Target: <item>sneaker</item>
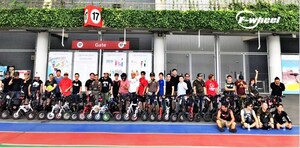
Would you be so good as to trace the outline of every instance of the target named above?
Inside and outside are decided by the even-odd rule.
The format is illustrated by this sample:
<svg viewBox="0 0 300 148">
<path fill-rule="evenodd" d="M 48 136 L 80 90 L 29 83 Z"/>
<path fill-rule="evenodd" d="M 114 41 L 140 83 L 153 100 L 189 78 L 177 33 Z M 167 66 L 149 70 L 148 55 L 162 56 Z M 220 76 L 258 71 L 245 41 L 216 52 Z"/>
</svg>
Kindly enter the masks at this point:
<svg viewBox="0 0 300 148">
<path fill-rule="evenodd" d="M 238 132 L 237 131 L 236 127 L 235 129 L 230 129 L 229 132 L 234 133 Z"/>
<path fill-rule="evenodd" d="M 224 132 L 226 130 L 223 128 L 219 128 L 217 129 L 221 132 Z"/>
</svg>

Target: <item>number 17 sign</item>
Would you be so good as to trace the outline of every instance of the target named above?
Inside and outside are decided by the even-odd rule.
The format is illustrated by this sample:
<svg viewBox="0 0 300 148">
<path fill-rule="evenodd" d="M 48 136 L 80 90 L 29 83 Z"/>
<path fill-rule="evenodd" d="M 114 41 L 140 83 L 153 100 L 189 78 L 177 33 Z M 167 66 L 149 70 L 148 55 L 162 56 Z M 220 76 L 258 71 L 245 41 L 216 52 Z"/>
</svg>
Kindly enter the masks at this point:
<svg viewBox="0 0 300 148">
<path fill-rule="evenodd" d="M 84 27 L 97 27 L 101 28 L 102 26 L 102 21 L 101 14 L 102 8 L 95 6 L 91 5 L 87 5 L 84 9 Z"/>
</svg>

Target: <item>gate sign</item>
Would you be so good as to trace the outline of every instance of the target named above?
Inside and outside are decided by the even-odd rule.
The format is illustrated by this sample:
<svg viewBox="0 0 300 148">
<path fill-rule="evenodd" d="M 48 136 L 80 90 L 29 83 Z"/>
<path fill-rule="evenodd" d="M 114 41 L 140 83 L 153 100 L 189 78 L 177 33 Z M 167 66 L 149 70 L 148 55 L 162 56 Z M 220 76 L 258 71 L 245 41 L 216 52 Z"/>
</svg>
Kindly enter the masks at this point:
<svg viewBox="0 0 300 148">
<path fill-rule="evenodd" d="M 101 28 L 102 26 L 102 20 L 101 16 L 102 8 L 95 6 L 91 5 L 87 5 L 84 9 L 84 27 L 96 27 Z"/>
<path fill-rule="evenodd" d="M 125 45 L 123 41 L 107 41 L 89 40 L 74 40 L 76 41 L 72 41 L 72 49 L 78 49 L 76 50 L 87 49 L 93 50 L 98 49 L 102 49 L 121 50 L 125 50 L 129 49 L 129 40 L 128 42 L 127 40 Z"/>
</svg>

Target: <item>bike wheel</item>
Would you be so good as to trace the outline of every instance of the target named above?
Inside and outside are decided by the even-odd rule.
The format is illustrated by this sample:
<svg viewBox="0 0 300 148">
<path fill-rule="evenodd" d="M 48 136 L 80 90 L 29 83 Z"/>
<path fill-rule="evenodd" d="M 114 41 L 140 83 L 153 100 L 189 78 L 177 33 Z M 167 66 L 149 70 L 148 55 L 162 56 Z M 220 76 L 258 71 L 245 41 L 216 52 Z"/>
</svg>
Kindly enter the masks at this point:
<svg viewBox="0 0 300 148">
<path fill-rule="evenodd" d="M 16 111 L 16 112 L 13 113 L 13 119 L 15 120 L 20 119 L 21 115 L 21 113 Z"/>
<path fill-rule="evenodd" d="M 188 121 L 191 122 L 194 120 L 194 114 L 193 113 L 189 113 L 187 117 Z"/>
<path fill-rule="evenodd" d="M 70 120 L 71 116 L 71 113 L 69 112 L 65 112 L 63 115 L 63 119 L 66 120 Z"/>
<path fill-rule="evenodd" d="M 53 112 L 49 112 L 48 114 L 47 112 L 47 119 L 49 120 L 53 120 L 55 118 L 55 114 Z"/>
<path fill-rule="evenodd" d="M 148 113 L 144 112 L 143 112 L 141 116 L 143 121 L 147 121 L 148 119 Z"/>
<path fill-rule="evenodd" d="M 158 121 L 162 121 L 163 116 L 159 114 L 156 116 L 156 120 Z"/>
<path fill-rule="evenodd" d="M 106 112 L 107 113 L 104 113 L 102 117 L 103 121 L 107 122 L 108 120 L 109 122 L 111 117 L 110 114 Z"/>
<path fill-rule="evenodd" d="M 201 120 L 201 114 L 200 113 L 196 113 L 194 119 L 196 122 L 200 122 Z"/>
<path fill-rule="evenodd" d="M 114 120 L 117 121 L 121 121 L 122 119 L 122 115 L 119 113 L 115 113 L 114 116 Z"/>
<path fill-rule="evenodd" d="M 38 114 L 37 118 L 39 119 L 37 120 L 44 120 L 46 117 L 47 113 L 44 111 L 40 111 Z"/>
<path fill-rule="evenodd" d="M 80 121 L 82 121 L 86 119 L 86 115 L 82 112 L 78 114 L 78 117 Z"/>
<path fill-rule="evenodd" d="M 210 122 L 211 120 L 211 114 L 209 113 L 205 113 L 204 116 L 204 121 L 206 122 Z"/>
<path fill-rule="evenodd" d="M 170 117 L 171 117 L 171 121 L 174 122 L 178 121 L 177 120 L 177 114 L 176 113 L 172 113 Z"/>
<path fill-rule="evenodd" d="M 78 114 L 76 113 L 72 113 L 71 115 L 71 119 L 72 121 L 76 121 L 78 118 Z"/>
<path fill-rule="evenodd" d="M 154 113 L 150 113 L 149 117 L 150 121 L 155 121 L 156 117 L 156 114 Z"/>
<path fill-rule="evenodd" d="M 126 113 L 122 113 L 124 114 L 122 116 L 124 121 L 128 121 L 130 119 L 130 115 Z"/>
<path fill-rule="evenodd" d="M 56 114 L 55 115 L 55 119 L 57 120 L 61 120 L 63 117 L 62 113 L 58 113 Z"/>
<path fill-rule="evenodd" d="M 170 115 L 169 115 L 165 113 L 163 115 L 163 120 L 165 121 L 169 121 L 170 119 Z"/>
<path fill-rule="evenodd" d="M 185 120 L 185 114 L 182 112 L 178 114 L 178 118 L 179 122 L 184 122 Z"/>
<path fill-rule="evenodd" d="M 138 119 L 138 118 L 137 114 L 133 114 L 131 117 L 131 121 L 137 121 Z"/>
<path fill-rule="evenodd" d="M 93 115 L 93 119 L 96 121 L 100 121 L 101 119 L 101 115 L 102 114 L 98 113 Z"/>
<path fill-rule="evenodd" d="M 9 111 L 6 110 L 1 113 L 1 118 L 4 119 L 8 119 L 9 117 Z"/>
<path fill-rule="evenodd" d="M 36 118 L 37 113 L 33 111 L 31 111 L 26 114 L 26 118 L 29 120 L 32 120 Z"/>
</svg>

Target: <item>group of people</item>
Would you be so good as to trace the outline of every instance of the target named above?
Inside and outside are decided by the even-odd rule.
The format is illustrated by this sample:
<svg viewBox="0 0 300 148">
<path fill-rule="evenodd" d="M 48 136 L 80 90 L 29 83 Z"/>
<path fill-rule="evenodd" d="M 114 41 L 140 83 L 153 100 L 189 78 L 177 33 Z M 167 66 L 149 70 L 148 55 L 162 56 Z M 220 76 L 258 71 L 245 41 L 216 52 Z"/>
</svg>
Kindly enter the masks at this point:
<svg viewBox="0 0 300 148">
<path fill-rule="evenodd" d="M 219 86 L 213 74 L 209 74 L 208 79 L 205 81 L 202 73 L 198 73 L 195 81 L 191 82 L 189 74 L 181 75 L 177 75 L 177 69 L 173 69 L 172 72 L 165 75 L 161 72 L 158 77 L 158 80 L 155 79 L 155 73 L 150 73 L 150 81 L 145 78 L 147 72 L 143 71 L 139 74 L 132 72 L 130 78 L 128 78 L 126 72 L 120 75 L 116 73 L 113 80 L 109 77 L 109 72 L 104 72 L 103 76 L 99 78 L 99 74 L 90 73 L 90 78 L 86 81 L 84 86 L 86 95 L 92 94 L 97 98 L 102 98 L 101 100 L 95 99 L 95 104 L 102 103 L 100 104 L 105 104 L 110 97 L 117 98 L 123 95 L 135 95 L 141 104 L 141 108 L 145 109 L 147 95 L 163 97 L 166 96 L 181 96 L 194 95 L 200 102 L 200 110 L 202 110 L 202 104 L 204 96 L 216 97 L 219 93 Z M 39 74 L 35 75 L 33 81 L 30 77 L 30 73 L 26 72 L 24 75 L 24 79 L 21 79 L 18 72 L 11 73 L 7 72 L 4 79 L 0 83 L 0 89 L 3 93 L 14 92 L 15 97 L 19 97 L 22 91 L 24 93 L 25 100 L 30 98 L 35 92 L 44 93 L 48 99 L 52 93 L 57 97 L 63 96 L 67 97 L 71 96 L 76 101 L 82 92 L 82 83 L 79 79 L 80 75 L 75 73 L 73 82 L 69 77 L 69 73 L 65 73 L 61 77 L 61 71 L 57 69 L 56 75 L 50 74 L 48 79 L 44 84 L 40 79 Z M 285 127 L 291 129 L 292 127 L 291 120 L 283 110 L 283 104 L 278 104 L 275 113 L 270 113 L 267 108 L 269 107 L 264 102 L 256 114 L 252 108 L 253 106 L 252 102 L 247 102 L 244 109 L 241 110 L 241 125 L 245 128 L 277 128 L 277 129 Z M 223 91 L 224 95 L 236 95 L 243 99 L 247 94 L 246 91 L 248 89 L 250 95 L 259 98 L 259 93 L 257 87 L 257 83 L 258 71 L 256 70 L 255 78 L 251 78 L 248 86 L 242 75 L 234 83 L 232 75 L 227 75 L 225 86 Z M 223 103 L 217 113 L 217 120 L 216 122 L 220 131 L 223 132 L 225 126 L 233 132 L 236 132 L 236 127 L 235 118 L 232 110 L 228 108 L 229 103 Z M 274 96 L 282 96 L 282 93 L 285 89 L 284 84 L 280 82 L 280 78 L 276 77 L 274 82 L 272 82 L 270 86 L 272 90 L 271 95 Z M 150 101 L 151 102 L 155 101 L 153 97 Z M 218 109 L 217 105 L 213 108 Z M 284 121 L 282 117 L 287 118 Z M 268 120 L 264 121 L 267 116 Z"/>
</svg>

